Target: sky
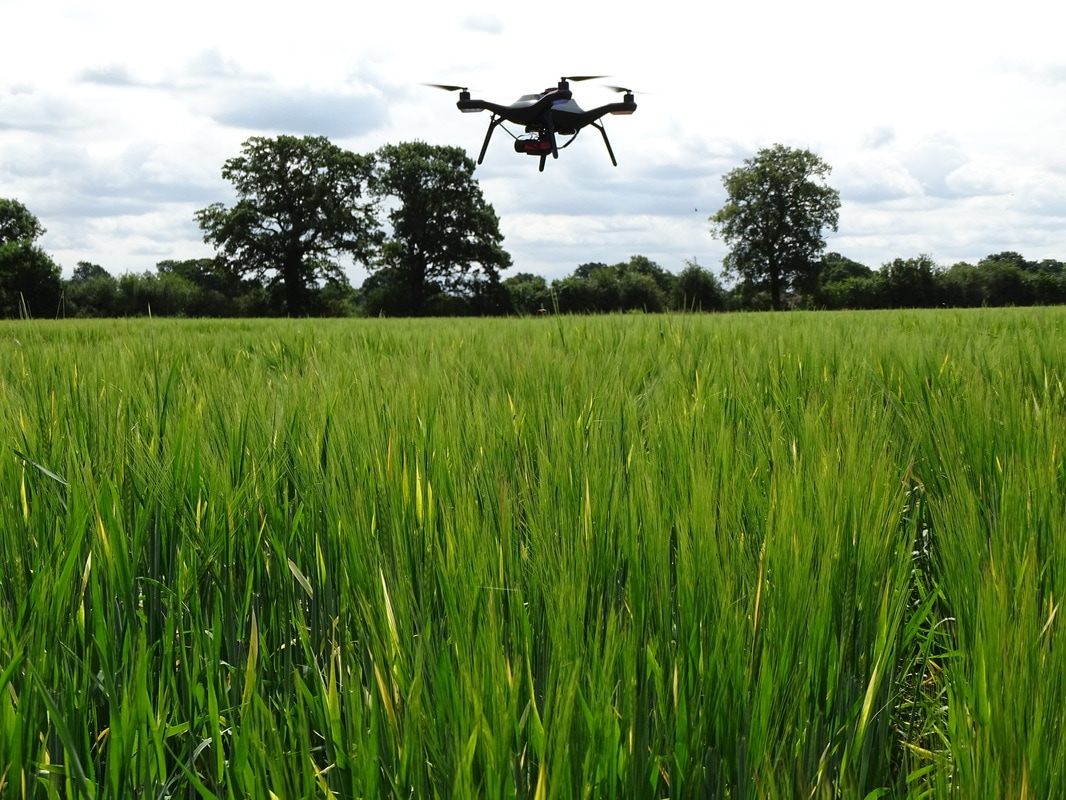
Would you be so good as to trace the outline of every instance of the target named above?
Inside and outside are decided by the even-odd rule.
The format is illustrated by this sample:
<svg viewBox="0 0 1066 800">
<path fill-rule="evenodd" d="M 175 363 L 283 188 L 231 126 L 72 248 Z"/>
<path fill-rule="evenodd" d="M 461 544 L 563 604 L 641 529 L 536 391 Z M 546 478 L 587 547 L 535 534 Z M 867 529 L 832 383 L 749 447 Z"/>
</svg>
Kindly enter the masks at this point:
<svg viewBox="0 0 1066 800">
<path fill-rule="evenodd" d="M 115 274 L 151 270 L 161 260 L 211 256 L 193 216 L 198 208 L 236 199 L 220 170 L 250 136 L 323 135 L 342 147 L 368 154 L 384 144 L 415 140 L 462 147 L 476 159 L 490 115 L 457 113 L 454 96 L 423 85 L 432 82 L 470 86 L 474 96 L 505 103 L 554 85 L 562 75 L 608 75 L 608 80 L 573 84 L 575 100 L 586 108 L 617 100 L 603 85 L 622 85 L 637 90 L 637 113 L 603 119 L 619 164 L 613 168 L 597 131 L 588 128 L 540 174 L 536 158 L 517 154 L 498 130 L 475 177 L 496 212 L 515 271 L 562 278 L 584 262 L 616 263 L 642 254 L 674 273 L 692 261 L 717 271 L 728 247 L 711 235 L 708 219 L 726 200 L 721 178 L 764 147 L 779 144 L 812 150 L 832 167 L 827 183 L 841 194 L 839 230 L 827 233 L 827 248 L 875 268 L 894 258 L 928 255 L 944 266 L 1011 249 L 1030 259 L 1066 258 L 1066 52 L 1061 45 L 1066 9 L 1048 0 L 863 2 L 751 0 L 741 3 L 646 2 L 537 5 L 459 0 L 449 3 L 364 3 L 192 0 L 176 3 L 111 0 L 0 0 L 0 197 L 20 199 L 48 230 L 39 242 L 69 276 L 79 260 L 97 263 Z M 365 274 L 355 266 L 349 273 L 357 286 Z"/>
</svg>

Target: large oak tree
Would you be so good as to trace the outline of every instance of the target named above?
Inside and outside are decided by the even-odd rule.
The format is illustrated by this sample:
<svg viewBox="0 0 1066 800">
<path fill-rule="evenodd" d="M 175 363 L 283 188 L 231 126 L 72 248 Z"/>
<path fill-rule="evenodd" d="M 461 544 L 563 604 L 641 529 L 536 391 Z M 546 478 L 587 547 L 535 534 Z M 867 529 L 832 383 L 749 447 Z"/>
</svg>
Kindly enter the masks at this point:
<svg viewBox="0 0 1066 800">
<path fill-rule="evenodd" d="M 292 316 L 307 312 L 310 289 L 323 281 L 347 281 L 337 259 L 344 254 L 356 261 L 368 261 L 380 239 L 374 204 L 366 191 L 374 159 L 338 147 L 323 137 L 298 137 L 283 135 L 275 138 L 253 137 L 244 143 L 241 154 L 226 161 L 221 174 L 235 186 L 238 200 L 230 209 L 218 202 L 196 213 L 206 241 L 215 245 L 231 269 L 242 275 L 251 275 L 283 289 L 285 309 Z"/>
<path fill-rule="evenodd" d="M 378 272 L 369 282 L 379 294 L 392 298 L 386 311 L 417 315 L 433 311 L 432 300 L 443 296 L 466 299 L 489 296 L 499 287 L 499 271 L 511 265 L 511 258 L 503 248 L 497 215 L 485 198 L 473 174 L 475 165 L 461 148 L 432 145 L 419 141 L 384 146 L 377 152 L 373 190 L 388 209 L 389 232 L 375 266 Z"/>
<path fill-rule="evenodd" d="M 837 229 L 840 193 L 823 183 L 831 168 L 810 150 L 790 148 L 779 144 L 764 149 L 722 178 L 728 196 L 727 203 L 710 218 L 713 234 L 723 239 L 731 248 L 723 263 L 726 273 L 738 277 L 752 288 L 768 290 L 773 308 L 782 309 L 787 289 L 811 283 L 816 276 L 821 252 L 825 249 L 824 228 Z"/>
</svg>

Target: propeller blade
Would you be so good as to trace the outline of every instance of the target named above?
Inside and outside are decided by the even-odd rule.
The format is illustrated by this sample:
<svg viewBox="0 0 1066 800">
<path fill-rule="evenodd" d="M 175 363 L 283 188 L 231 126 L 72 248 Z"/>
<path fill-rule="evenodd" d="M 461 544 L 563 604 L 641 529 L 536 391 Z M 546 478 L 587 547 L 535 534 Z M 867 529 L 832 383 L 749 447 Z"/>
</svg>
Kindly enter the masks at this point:
<svg viewBox="0 0 1066 800">
<path fill-rule="evenodd" d="M 458 91 L 466 91 L 469 89 L 464 86 L 440 84 L 434 83 L 425 83 L 421 85 L 433 88 L 436 88 L 451 92 Z"/>
<path fill-rule="evenodd" d="M 641 92 L 624 87 L 618 86 L 604 86 L 603 88 L 616 92 L 620 93 L 637 94 L 646 94 L 645 92 Z"/>
<path fill-rule="evenodd" d="M 608 77 L 610 77 L 605 75 L 584 75 L 580 76 L 563 76 L 560 80 L 567 81 L 583 81 L 601 79 Z"/>
</svg>

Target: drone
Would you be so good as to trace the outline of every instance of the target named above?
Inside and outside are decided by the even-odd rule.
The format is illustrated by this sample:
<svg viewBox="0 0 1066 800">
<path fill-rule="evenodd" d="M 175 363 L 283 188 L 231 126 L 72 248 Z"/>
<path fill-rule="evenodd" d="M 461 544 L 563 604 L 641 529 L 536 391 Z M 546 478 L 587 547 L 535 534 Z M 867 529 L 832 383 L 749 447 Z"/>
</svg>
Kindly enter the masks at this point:
<svg viewBox="0 0 1066 800">
<path fill-rule="evenodd" d="M 624 95 L 621 102 L 611 103 L 585 111 L 575 102 L 569 83 L 600 79 L 607 76 L 563 76 L 555 87 L 551 87 L 539 93 L 523 95 L 513 103 L 506 105 L 472 98 L 468 87 L 440 84 L 426 84 L 436 88 L 459 93 L 457 108 L 464 113 L 474 113 L 487 110 L 492 116 L 477 161 L 478 165 L 483 162 L 491 137 L 496 128 L 501 126 L 514 140 L 514 148 L 516 152 L 539 157 L 539 170 L 543 172 L 548 154 L 557 160 L 559 151 L 570 145 L 584 127 L 591 126 L 599 130 L 613 165 L 617 167 L 617 161 L 601 120 L 607 114 L 630 115 L 636 110 L 633 90 L 613 85 L 606 88 Z M 502 124 L 506 123 L 524 127 L 524 134 L 515 134 Z M 561 136 L 570 137 L 560 144 L 557 139 Z"/>
</svg>

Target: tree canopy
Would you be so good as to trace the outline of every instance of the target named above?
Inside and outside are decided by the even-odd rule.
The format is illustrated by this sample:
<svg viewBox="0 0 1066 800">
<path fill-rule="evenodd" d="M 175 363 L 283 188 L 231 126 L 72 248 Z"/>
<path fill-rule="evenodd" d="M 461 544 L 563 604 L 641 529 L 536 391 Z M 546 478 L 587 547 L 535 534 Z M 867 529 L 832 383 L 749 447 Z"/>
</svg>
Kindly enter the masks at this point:
<svg viewBox="0 0 1066 800">
<path fill-rule="evenodd" d="M 499 272 L 512 264 L 509 254 L 503 249 L 498 217 L 485 198 L 474 176 L 475 164 L 461 148 L 414 141 L 382 147 L 376 154 L 373 191 L 387 207 L 388 233 L 373 268 L 380 272 L 370 284 L 383 297 L 391 297 L 391 307 L 381 310 L 419 315 L 433 309 L 433 298 L 445 294 L 464 299 L 481 298 L 491 304 L 493 295 L 499 293 Z"/>
<path fill-rule="evenodd" d="M 764 149 L 722 177 L 728 198 L 724 206 L 710 217 L 712 233 L 726 242 L 731 248 L 723 263 L 726 273 L 738 277 L 755 290 L 768 290 L 773 309 L 783 308 L 786 290 L 811 284 L 816 280 L 820 253 L 826 247 L 822 232 L 826 227 L 836 231 L 840 201 L 838 192 L 822 183 L 830 171 L 829 165 L 810 151 L 778 144 Z"/>
<path fill-rule="evenodd" d="M 4 198 L 0 198 L 0 245 L 16 241 L 35 242 L 45 231 L 36 216 L 30 212 L 24 204 L 17 200 Z"/>
<path fill-rule="evenodd" d="M 380 237 L 373 201 L 365 196 L 374 159 L 338 147 L 323 137 L 279 136 L 275 138 L 253 137 L 244 143 L 241 154 L 226 161 L 221 174 L 234 185 L 239 200 L 230 209 L 218 202 L 196 213 L 206 241 L 219 248 L 220 255 L 236 274 L 252 274 L 282 289 L 284 309 L 291 315 L 302 315 L 308 310 L 309 288 L 321 282 L 347 282 L 336 258 L 346 255 L 357 261 L 369 260 Z"/>
<path fill-rule="evenodd" d="M 18 200 L 0 198 L 0 316 L 9 317 L 56 312 L 61 294 L 61 269 L 35 242 L 46 231 L 35 216 Z"/>
</svg>

